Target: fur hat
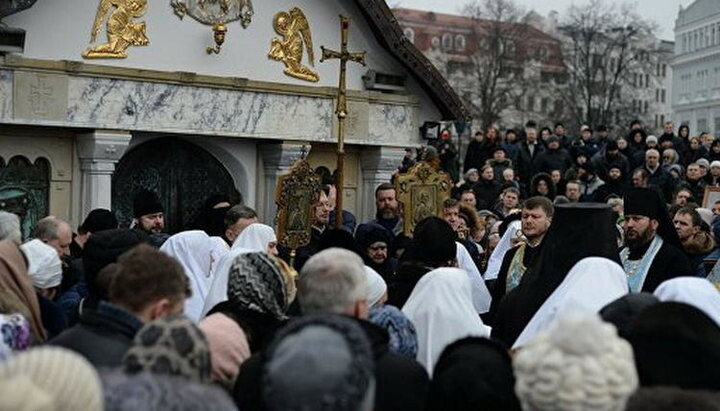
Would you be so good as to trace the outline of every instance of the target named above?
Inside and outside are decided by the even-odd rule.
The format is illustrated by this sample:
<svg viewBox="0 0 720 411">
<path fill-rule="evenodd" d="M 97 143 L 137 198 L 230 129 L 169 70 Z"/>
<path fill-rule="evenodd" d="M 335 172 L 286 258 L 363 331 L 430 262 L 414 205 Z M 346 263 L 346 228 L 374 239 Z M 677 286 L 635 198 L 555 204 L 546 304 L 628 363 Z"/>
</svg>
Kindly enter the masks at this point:
<svg viewBox="0 0 720 411">
<path fill-rule="evenodd" d="M 515 390 L 524 410 L 530 411 L 541 410 L 622 410 L 630 396 L 638 386 L 638 378 L 634 362 L 632 348 L 629 343 L 618 336 L 614 326 L 602 322 L 597 315 L 578 314 L 565 316 L 559 320 L 545 332 L 539 335 L 516 354 L 514 365 L 516 380 Z"/>
</svg>

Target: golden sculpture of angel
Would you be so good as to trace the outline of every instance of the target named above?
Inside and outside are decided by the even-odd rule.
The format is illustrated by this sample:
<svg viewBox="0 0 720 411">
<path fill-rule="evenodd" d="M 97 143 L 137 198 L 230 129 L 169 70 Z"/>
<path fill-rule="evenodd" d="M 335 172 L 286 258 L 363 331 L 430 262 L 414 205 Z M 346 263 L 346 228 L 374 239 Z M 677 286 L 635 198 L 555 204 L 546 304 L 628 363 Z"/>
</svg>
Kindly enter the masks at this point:
<svg viewBox="0 0 720 411">
<path fill-rule="evenodd" d="M 141 17 L 147 9 L 147 0 L 100 0 L 100 2 L 91 33 L 91 42 L 95 42 L 105 17 L 113 6 L 117 8 L 109 15 L 106 25 L 108 43 L 90 47 L 81 55 L 85 58 L 127 58 L 127 49 L 131 46 L 146 46 L 149 42 L 146 33 L 146 25 L 144 21 L 136 23 L 132 20 Z"/>
<path fill-rule="evenodd" d="M 309 24 L 307 19 L 303 12 L 298 7 L 293 7 L 287 12 L 280 12 L 275 15 L 273 24 L 275 31 L 283 37 L 282 39 L 277 38 L 273 38 L 271 42 L 271 47 L 268 57 L 275 60 L 282 61 L 286 67 L 284 71 L 285 74 L 299 79 L 314 82 L 319 81 L 319 77 L 317 72 L 302 64 L 303 54 L 303 46 L 307 51 L 308 59 L 311 66 L 314 66 L 314 55 L 312 37 Z"/>
</svg>

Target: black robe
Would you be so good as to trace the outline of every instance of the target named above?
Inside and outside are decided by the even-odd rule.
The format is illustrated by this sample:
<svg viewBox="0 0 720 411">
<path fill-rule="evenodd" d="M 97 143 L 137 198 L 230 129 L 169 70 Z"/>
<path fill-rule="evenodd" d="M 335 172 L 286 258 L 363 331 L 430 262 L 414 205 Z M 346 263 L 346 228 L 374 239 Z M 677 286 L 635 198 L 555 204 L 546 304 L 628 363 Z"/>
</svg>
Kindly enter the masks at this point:
<svg viewBox="0 0 720 411">
<path fill-rule="evenodd" d="M 656 255 L 645 278 L 641 291 L 652 293 L 662 282 L 672 278 L 684 276 L 694 276 L 694 270 L 684 252 L 667 242 L 663 242 L 662 246 Z M 642 258 L 643 254 L 647 251 L 651 243 L 650 241 L 647 244 L 632 251 L 628 257 L 634 260 Z"/>
<path fill-rule="evenodd" d="M 492 301 L 489 313 L 487 317 L 483 317 L 484 322 L 486 319 L 490 322 L 487 324 L 492 326 L 492 322 L 495 313 L 501 300 L 505 295 L 507 283 L 507 275 L 512 261 L 520 246 L 515 246 L 506 252 L 501 265 L 498 275 L 491 290 Z M 523 265 L 527 268 L 526 272 L 533 266 L 536 261 L 536 258 L 540 253 L 543 243 L 541 242 L 538 246 L 534 247 L 526 246 L 523 258 Z"/>
</svg>

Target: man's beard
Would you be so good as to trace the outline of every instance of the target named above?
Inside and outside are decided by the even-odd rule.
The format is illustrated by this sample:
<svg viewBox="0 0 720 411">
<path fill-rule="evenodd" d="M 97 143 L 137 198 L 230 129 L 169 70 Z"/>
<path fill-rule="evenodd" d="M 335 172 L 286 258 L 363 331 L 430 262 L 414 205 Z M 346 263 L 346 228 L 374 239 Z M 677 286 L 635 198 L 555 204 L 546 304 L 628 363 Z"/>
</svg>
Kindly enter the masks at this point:
<svg viewBox="0 0 720 411">
<path fill-rule="evenodd" d="M 646 228 L 642 233 L 639 233 L 639 237 L 631 239 L 627 234 L 627 231 L 625 234 L 625 245 L 631 249 L 635 249 L 640 247 L 648 243 L 652 240 L 656 233 L 656 231 L 650 228 Z"/>
<path fill-rule="evenodd" d="M 392 219 L 396 217 L 396 212 L 394 209 L 388 208 L 383 208 L 378 211 L 378 217 L 381 219 Z"/>
</svg>

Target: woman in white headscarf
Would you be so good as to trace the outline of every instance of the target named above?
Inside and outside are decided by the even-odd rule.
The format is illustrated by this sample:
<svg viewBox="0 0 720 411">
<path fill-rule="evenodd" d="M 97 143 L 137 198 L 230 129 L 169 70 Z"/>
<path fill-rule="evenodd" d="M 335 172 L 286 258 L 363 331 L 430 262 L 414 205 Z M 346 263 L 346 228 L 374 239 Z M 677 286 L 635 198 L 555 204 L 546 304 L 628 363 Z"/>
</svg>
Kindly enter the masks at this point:
<svg viewBox="0 0 720 411">
<path fill-rule="evenodd" d="M 212 284 L 202 307 L 200 318 L 204 317 L 215 305 L 228 299 L 227 292 L 229 273 L 232 263 L 238 255 L 251 252 L 265 252 L 272 255 L 277 256 L 277 237 L 272 227 L 257 222 L 246 227 L 239 235 L 234 242 L 230 251 L 219 261 L 213 274 Z"/>
<path fill-rule="evenodd" d="M 28 274 L 36 291 L 44 297 L 51 300 L 53 299 L 62 280 L 62 264 L 56 250 L 52 247 L 38 239 L 34 239 L 21 245 L 20 248 L 25 255 L 28 261 Z"/>
<path fill-rule="evenodd" d="M 200 320 L 203 307 L 213 281 L 212 275 L 216 266 L 228 251 L 227 244 L 219 237 L 210 237 L 202 230 L 193 230 L 179 233 L 172 236 L 163 244 L 160 250 L 179 261 L 188 277 L 192 292 L 191 297 L 185 301 L 184 313 L 195 322 Z"/>
<path fill-rule="evenodd" d="M 720 292 L 711 282 L 704 278 L 694 277 L 677 277 L 661 283 L 653 294 L 662 302 L 678 302 L 688 304 L 702 311 L 714 321 L 720 328 Z"/>
<path fill-rule="evenodd" d="M 513 241 L 517 238 L 518 233 L 521 229 L 521 220 L 517 220 L 510 223 L 507 229 L 490 256 L 484 278 L 485 281 L 494 280 L 498 278 L 499 273 L 505 254 L 515 245 Z"/>
<path fill-rule="evenodd" d="M 473 305 L 471 283 L 465 271 L 460 269 L 443 267 L 436 269 L 424 275 L 417 284 L 403 307 L 402 311 L 415 326 L 418 340 L 417 360 L 425 367 L 430 375 L 441 353 L 448 344 L 468 336 L 488 336 L 489 332 L 482 322 Z"/>
<path fill-rule="evenodd" d="M 370 308 L 382 305 L 387 299 L 387 284 L 380 274 L 372 268 L 366 265 L 365 268 L 367 282 L 367 303 Z"/>
<path fill-rule="evenodd" d="M 457 264 L 460 269 L 464 270 L 470 281 L 471 285 L 473 305 L 478 313 L 482 314 L 488 312 L 490 308 L 492 300 L 492 297 L 481 275 L 470 254 L 461 243 L 456 241 L 456 256 Z"/>
<path fill-rule="evenodd" d="M 600 257 L 589 257 L 581 260 L 574 265 L 560 285 L 543 304 L 523 330 L 513 345 L 513 349 L 519 348 L 527 344 L 539 333 L 546 330 L 556 321 L 560 318 L 570 314 L 583 313 L 597 314 L 605 305 L 629 293 L 627 277 L 622 267 L 618 264 L 608 259 Z"/>
</svg>

